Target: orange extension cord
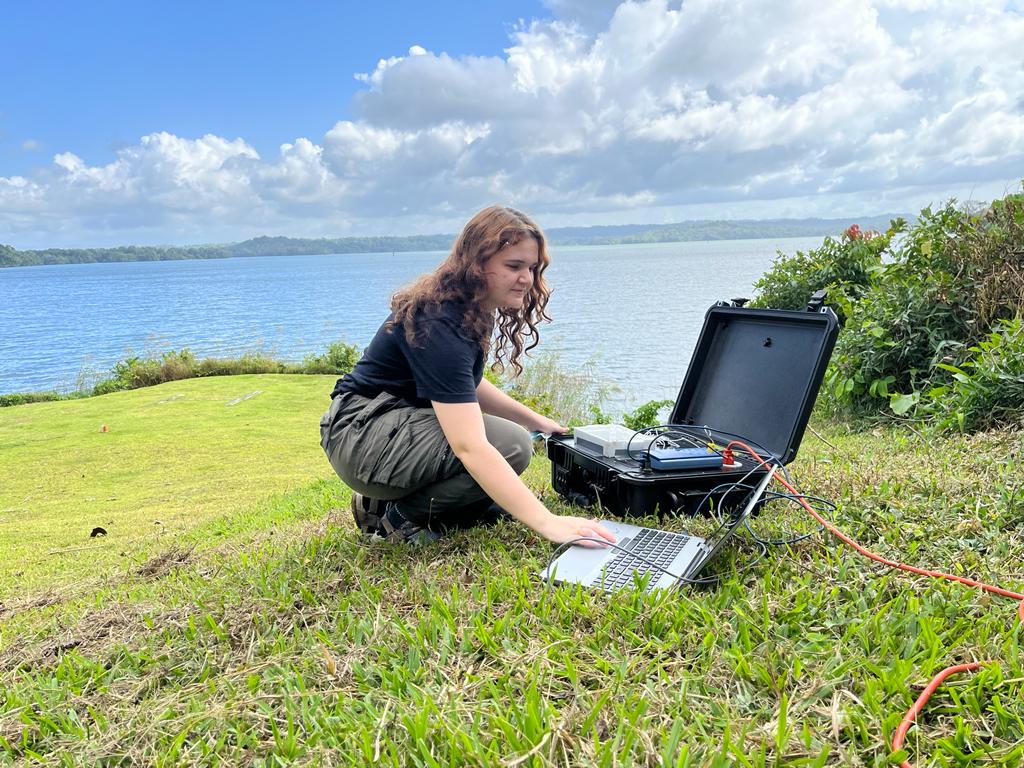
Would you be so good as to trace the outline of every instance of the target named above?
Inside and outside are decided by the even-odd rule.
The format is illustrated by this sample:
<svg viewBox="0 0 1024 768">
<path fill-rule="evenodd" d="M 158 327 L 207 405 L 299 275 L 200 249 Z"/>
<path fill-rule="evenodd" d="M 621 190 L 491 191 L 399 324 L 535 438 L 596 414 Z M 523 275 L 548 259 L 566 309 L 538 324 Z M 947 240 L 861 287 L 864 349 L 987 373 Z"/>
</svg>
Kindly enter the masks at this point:
<svg viewBox="0 0 1024 768">
<path fill-rule="evenodd" d="M 895 569 L 907 571 L 915 574 L 953 581 L 1019 601 L 1018 619 L 1024 624 L 1024 595 L 975 580 L 941 572 L 908 565 L 886 558 L 870 551 L 850 538 L 821 516 L 793 486 L 777 473 L 776 478 L 787 488 L 816 521 L 836 537 L 866 557 Z M 947 677 L 963 672 L 972 672 L 991 662 L 975 662 L 947 667 L 934 677 L 904 716 L 893 737 L 891 750 L 896 751 L 902 747 L 908 730 L 932 694 Z M 737 445 L 766 468 L 770 466 L 750 446 L 738 440 L 728 443 L 727 450 Z M 907 759 L 901 763 L 901 768 L 913 768 Z"/>
</svg>

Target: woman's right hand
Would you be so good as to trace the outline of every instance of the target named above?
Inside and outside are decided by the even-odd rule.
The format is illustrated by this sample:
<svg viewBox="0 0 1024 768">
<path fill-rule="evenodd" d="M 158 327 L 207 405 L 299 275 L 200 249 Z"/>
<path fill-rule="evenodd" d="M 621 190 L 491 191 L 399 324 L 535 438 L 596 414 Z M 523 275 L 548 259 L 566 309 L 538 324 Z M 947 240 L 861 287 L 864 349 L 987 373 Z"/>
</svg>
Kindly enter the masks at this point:
<svg viewBox="0 0 1024 768">
<path fill-rule="evenodd" d="M 617 540 L 613 533 L 596 521 L 584 518 L 572 516 L 562 516 L 552 514 L 548 520 L 538 528 L 538 532 L 547 539 L 557 544 L 563 544 L 584 537 L 595 539 L 602 539 L 614 544 Z M 579 541 L 578 544 L 588 547 L 603 547 L 599 541 Z"/>
</svg>

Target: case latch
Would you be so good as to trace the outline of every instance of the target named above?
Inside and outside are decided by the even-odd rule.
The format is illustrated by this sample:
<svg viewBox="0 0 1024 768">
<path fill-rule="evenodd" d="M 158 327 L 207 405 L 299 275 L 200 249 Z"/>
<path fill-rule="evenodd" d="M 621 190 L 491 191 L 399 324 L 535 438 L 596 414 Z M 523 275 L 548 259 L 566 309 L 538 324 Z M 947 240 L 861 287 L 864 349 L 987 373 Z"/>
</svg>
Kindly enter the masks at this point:
<svg viewBox="0 0 1024 768">
<path fill-rule="evenodd" d="M 819 313 L 823 311 L 824 305 L 827 298 L 827 290 L 822 289 L 813 293 L 808 302 L 806 309 L 808 312 Z"/>
</svg>

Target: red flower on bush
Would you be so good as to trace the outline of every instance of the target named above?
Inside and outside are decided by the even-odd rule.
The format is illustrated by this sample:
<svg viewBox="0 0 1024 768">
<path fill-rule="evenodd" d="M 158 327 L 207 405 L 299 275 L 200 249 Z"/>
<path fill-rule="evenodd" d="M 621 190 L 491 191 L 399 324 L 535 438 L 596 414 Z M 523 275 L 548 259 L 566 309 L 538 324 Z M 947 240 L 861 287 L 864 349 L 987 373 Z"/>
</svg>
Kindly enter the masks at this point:
<svg viewBox="0 0 1024 768">
<path fill-rule="evenodd" d="M 864 240 L 869 240 L 879 236 L 880 232 L 873 230 L 861 230 L 858 224 L 852 224 L 843 232 L 843 236 L 849 241 Z"/>
</svg>

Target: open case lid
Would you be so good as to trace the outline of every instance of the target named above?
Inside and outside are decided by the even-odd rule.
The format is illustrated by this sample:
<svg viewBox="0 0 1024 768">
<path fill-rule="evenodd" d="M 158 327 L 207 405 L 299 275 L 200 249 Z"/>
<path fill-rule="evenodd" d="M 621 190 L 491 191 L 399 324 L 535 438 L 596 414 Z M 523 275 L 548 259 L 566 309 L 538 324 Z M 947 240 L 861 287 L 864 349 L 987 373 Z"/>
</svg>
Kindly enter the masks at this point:
<svg viewBox="0 0 1024 768">
<path fill-rule="evenodd" d="M 670 419 L 671 423 L 703 425 L 746 437 L 767 449 L 786 465 L 795 458 L 838 334 L 838 319 L 829 307 L 803 311 L 748 309 L 720 303 L 709 309 Z"/>
</svg>

